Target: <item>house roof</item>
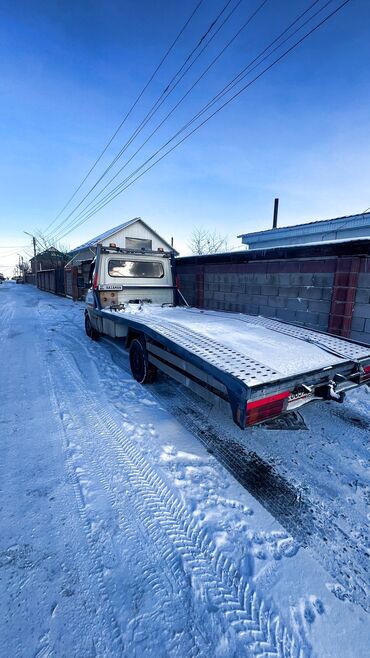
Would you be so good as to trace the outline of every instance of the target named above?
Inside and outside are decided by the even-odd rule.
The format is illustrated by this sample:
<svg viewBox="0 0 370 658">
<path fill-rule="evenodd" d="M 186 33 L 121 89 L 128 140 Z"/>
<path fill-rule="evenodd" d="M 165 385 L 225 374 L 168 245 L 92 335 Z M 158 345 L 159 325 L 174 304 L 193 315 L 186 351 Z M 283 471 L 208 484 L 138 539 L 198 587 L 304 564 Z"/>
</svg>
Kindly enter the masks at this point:
<svg viewBox="0 0 370 658">
<path fill-rule="evenodd" d="M 50 247 L 41 252 L 37 254 L 37 258 L 51 256 L 57 256 L 62 258 L 66 258 L 66 254 L 60 251 L 54 247 Z M 31 261 L 35 259 L 35 255 L 33 257 L 29 259 Z"/>
<path fill-rule="evenodd" d="M 139 217 L 136 217 L 117 226 L 108 230 L 105 232 L 93 238 L 79 246 L 71 250 L 69 254 L 73 254 L 86 249 L 94 247 L 98 244 L 112 235 L 125 228 L 139 221 L 150 231 L 166 244 L 168 248 L 176 254 L 178 253 L 173 248 L 169 243 L 165 240 L 145 222 Z"/>
<path fill-rule="evenodd" d="M 213 264 L 222 264 L 226 266 L 256 261 L 273 260 L 288 260 L 302 258 L 312 258 L 350 256 L 370 256 L 370 238 L 365 238 L 348 239 L 292 245 L 277 246 L 265 248 L 251 249 L 244 249 L 243 251 L 219 252 L 213 254 L 184 256 L 176 259 L 177 265 L 186 264 L 200 265 Z"/>
<path fill-rule="evenodd" d="M 251 237 L 256 238 L 259 236 L 268 237 L 266 236 L 277 237 L 288 234 L 293 235 L 297 232 L 297 235 L 303 233 L 320 233 L 323 227 L 332 227 L 334 231 L 342 228 L 342 222 L 345 229 L 350 223 L 353 227 L 354 223 L 359 226 L 370 224 L 370 212 L 366 212 L 348 216 L 314 221 L 290 226 L 279 227 L 272 229 L 266 229 L 262 231 L 244 233 L 237 236 L 239 238 Z"/>
</svg>

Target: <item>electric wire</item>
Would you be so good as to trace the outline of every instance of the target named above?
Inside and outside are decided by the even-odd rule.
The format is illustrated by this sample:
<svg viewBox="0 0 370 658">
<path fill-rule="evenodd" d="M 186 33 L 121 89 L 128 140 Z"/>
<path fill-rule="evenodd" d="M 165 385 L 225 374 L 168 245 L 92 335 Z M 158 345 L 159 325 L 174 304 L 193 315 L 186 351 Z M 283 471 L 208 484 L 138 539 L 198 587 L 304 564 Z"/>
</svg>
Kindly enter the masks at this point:
<svg viewBox="0 0 370 658">
<path fill-rule="evenodd" d="M 161 147 L 148 160 L 143 163 L 143 166 L 162 150 L 182 132 L 221 98 L 240 82 L 243 78 L 257 67 L 274 52 L 290 39 L 310 21 L 318 15 L 332 0 L 328 0 L 323 7 L 322 7 L 311 16 L 283 41 L 251 69 L 251 65 L 260 59 L 263 54 L 267 51 L 278 41 L 308 12 L 321 0 L 316 0 L 303 12 L 286 28 L 245 67 L 215 96 L 195 115 Z M 100 193 L 89 202 L 82 211 L 67 224 L 63 228 L 70 228 L 81 216 L 85 214 L 93 203 L 100 195 Z M 95 207 L 104 200 L 105 200 L 129 179 L 125 179 L 122 182 L 101 199 Z M 138 173 L 136 169 L 134 173 Z M 124 165 L 121 170 L 126 166 Z"/>
<path fill-rule="evenodd" d="M 47 231 L 54 224 L 71 202 L 76 195 L 108 149 L 123 126 L 141 99 L 147 89 L 162 66 L 191 21 L 194 16 L 204 1 L 205 0 L 198 0 L 198 1 L 194 9 L 174 40 L 169 47 L 152 74 L 132 105 L 131 106 L 107 143 L 81 182 L 67 202 L 46 229 Z"/>
<path fill-rule="evenodd" d="M 64 237 L 74 230 L 79 226 L 84 223 L 93 215 L 100 210 L 150 170 L 170 153 L 208 122 L 212 118 L 239 96 L 247 89 L 297 47 L 311 35 L 341 10 L 345 6 L 352 0 L 345 0 L 340 5 L 325 17 L 265 68 L 257 75 L 226 101 L 192 130 L 156 160 L 148 167 L 129 182 L 112 197 L 108 200 L 100 205 L 99 209 L 93 210 L 76 225 L 69 229 L 60 237 Z M 134 177 L 149 161 L 173 139 L 172 137 L 168 142 L 136 170 L 128 178 Z"/>
<path fill-rule="evenodd" d="M 212 22 L 207 30 L 181 66 L 167 85 L 165 89 L 157 99 L 144 118 L 131 135 L 111 162 L 102 173 L 85 195 L 73 209 L 53 230 L 53 232 L 59 230 L 83 203 L 111 169 L 122 156 L 127 149 L 140 133 L 181 81 L 223 27 L 244 0 L 238 0 L 217 29 L 175 83 L 171 85 L 181 71 L 185 64 L 203 41 L 210 31 L 216 24 L 232 0 L 228 0 L 220 12 Z M 100 190 L 99 195 L 103 192 L 110 182 Z M 244 24 L 237 33 L 240 33 L 245 26 Z M 263 0 L 262 5 L 263 5 L 269 0 Z M 121 172 L 118 171 L 114 178 Z M 201 77 L 205 76 L 206 71 Z M 47 231 L 51 226 L 49 224 Z M 213 64 L 211 62 L 210 69 Z"/>
<path fill-rule="evenodd" d="M 213 59 L 207 67 L 186 92 L 165 116 L 161 121 L 140 146 L 114 175 L 104 186 L 92 200 L 87 204 L 86 208 L 90 206 L 119 175 L 157 132 L 184 100 L 222 55 L 259 12 L 268 1 L 269 0 L 262 0 L 259 6 L 252 13 L 234 35 L 222 49 Z M 90 191 L 75 208 L 65 220 L 62 225 L 70 218 L 78 208 L 89 195 L 92 190 Z M 67 224 L 70 225 L 81 215 L 79 214 Z M 84 208 L 81 212 L 85 212 Z"/>
<path fill-rule="evenodd" d="M 172 137 L 170 141 L 174 139 L 204 113 L 233 88 L 243 79 L 259 66 L 279 48 L 289 40 L 309 22 L 311 21 L 329 5 L 334 0 L 329 0 L 292 33 L 262 59 L 261 56 L 277 41 L 306 13 L 321 0 L 316 0 L 298 17 L 256 57 L 227 85 L 210 101 L 186 124 L 176 133 Z M 252 15 L 233 38 L 216 57 L 207 68 L 158 125 L 141 145 L 100 191 L 85 207 L 67 226 L 72 225 L 94 202 L 135 157 L 181 103 L 219 57 L 232 42 L 240 32 L 250 21 L 267 1 L 265 0 Z M 166 142 L 152 157 L 158 154 L 158 152 L 167 146 L 169 142 Z M 108 193 L 104 199 L 116 191 L 117 187 Z M 255 66 L 251 66 L 258 60 L 260 60 Z M 118 187 L 122 185 L 121 181 Z M 123 183 L 127 180 L 126 178 Z"/>
</svg>

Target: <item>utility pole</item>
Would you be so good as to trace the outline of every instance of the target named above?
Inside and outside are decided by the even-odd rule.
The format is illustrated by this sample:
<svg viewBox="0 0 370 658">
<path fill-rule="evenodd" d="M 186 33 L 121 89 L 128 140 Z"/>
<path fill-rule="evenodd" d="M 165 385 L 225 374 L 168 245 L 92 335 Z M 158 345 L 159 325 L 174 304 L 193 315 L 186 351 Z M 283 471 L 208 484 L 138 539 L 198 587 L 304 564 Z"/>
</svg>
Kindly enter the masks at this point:
<svg viewBox="0 0 370 658">
<path fill-rule="evenodd" d="M 24 259 L 22 255 L 20 254 L 18 254 L 19 258 L 19 267 L 21 275 L 23 279 L 23 282 L 25 282 L 25 278 L 24 263 Z"/>
<path fill-rule="evenodd" d="M 37 278 L 38 264 L 37 260 L 36 241 L 36 237 L 29 233 L 25 231 L 23 231 L 23 232 L 31 237 L 33 242 L 33 247 L 35 263 L 35 284 L 37 288 Z"/>
</svg>

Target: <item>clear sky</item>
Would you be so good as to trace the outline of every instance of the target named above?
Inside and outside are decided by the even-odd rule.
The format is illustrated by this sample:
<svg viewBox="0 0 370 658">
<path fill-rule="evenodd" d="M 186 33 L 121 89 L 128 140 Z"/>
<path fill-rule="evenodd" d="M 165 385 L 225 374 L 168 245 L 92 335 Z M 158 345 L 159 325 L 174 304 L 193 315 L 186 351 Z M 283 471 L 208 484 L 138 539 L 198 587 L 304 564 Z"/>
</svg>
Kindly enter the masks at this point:
<svg viewBox="0 0 370 658">
<path fill-rule="evenodd" d="M 129 218 L 140 216 L 168 239 L 173 235 L 177 249 L 186 254 L 188 239 L 194 227 L 206 227 L 229 235 L 230 246 L 236 247 L 238 233 L 270 228 L 274 196 L 280 196 L 280 226 L 361 212 L 370 206 L 370 1 L 352 0 L 335 17 L 163 161 L 110 204 L 63 240 L 72 247 Z M 0 272 L 17 260 L 16 252 L 29 242 L 23 231 L 44 231 L 77 187 L 196 5 L 198 0 L 47 0 L 0 0 L 1 26 L 0 59 L 1 76 L 0 139 Z M 307 0 L 267 0 L 265 6 L 123 174 L 128 174 L 159 146 L 313 1 Z M 227 0 L 205 0 L 110 148 L 102 164 L 107 165 L 138 124 Z M 262 0 L 241 0 L 233 15 L 153 120 L 154 128 Z M 341 0 L 331 0 L 325 13 L 339 5 Z M 147 129 L 134 145 L 139 146 L 151 130 Z M 231 0 L 227 12 L 238 2 Z"/>
</svg>

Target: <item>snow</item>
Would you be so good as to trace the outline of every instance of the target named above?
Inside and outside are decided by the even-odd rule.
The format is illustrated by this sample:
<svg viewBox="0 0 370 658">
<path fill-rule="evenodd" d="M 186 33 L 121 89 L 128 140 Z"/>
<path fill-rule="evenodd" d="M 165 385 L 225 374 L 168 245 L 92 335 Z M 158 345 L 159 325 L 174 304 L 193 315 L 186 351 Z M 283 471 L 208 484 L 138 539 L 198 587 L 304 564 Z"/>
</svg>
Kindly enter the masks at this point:
<svg viewBox="0 0 370 658">
<path fill-rule="evenodd" d="M 6 283 L 1 286 L 0 338 L 7 365 L 3 368 L 0 416 L 0 525 L 0 656 L 137 657 L 223 657 L 257 656 L 366 658 L 370 641 L 365 557 L 370 470 L 367 440 L 370 421 L 368 388 L 355 391 L 344 405 L 313 405 L 303 412 L 308 429 L 294 432 L 257 428 L 243 433 L 224 416 L 163 377 L 149 387 L 142 387 L 131 378 L 122 350 L 110 341 L 90 342 L 83 332 L 83 306 L 33 289 Z M 264 472 L 262 480 L 251 479 L 249 490 L 240 482 L 251 454 Z M 281 523 L 272 514 L 279 492 L 272 488 L 272 463 L 279 476 L 282 494 Z M 310 542 L 303 514 L 293 522 L 283 513 L 312 507 Z M 226 449 L 233 456 L 239 482 L 221 460 Z M 283 477 L 303 497 L 296 505 L 282 485 Z M 325 552 L 318 540 L 322 528 L 329 540 Z"/>
<path fill-rule="evenodd" d="M 343 362 L 343 359 L 325 351 L 316 345 L 271 330 L 253 323 L 241 322 L 235 314 L 230 314 L 183 307 L 163 307 L 151 304 L 135 305 L 131 304 L 123 311 L 119 311 L 125 316 L 139 318 L 145 321 L 145 316 L 168 321 L 195 331 L 228 347 L 272 369 L 285 376 L 295 375 L 319 368 L 327 367 Z"/>
<path fill-rule="evenodd" d="M 354 242 L 362 242 L 367 243 L 370 238 L 370 234 L 367 236 L 357 236 L 350 238 L 333 239 L 325 240 L 321 240 L 306 242 L 301 242 L 284 244 L 283 241 L 278 245 L 267 247 L 255 247 L 246 249 L 247 252 L 256 251 L 268 251 L 272 249 L 291 248 L 317 246 L 324 246 L 336 244 L 344 244 Z M 289 229 L 294 227 L 281 227 Z M 333 232 L 337 229 L 333 228 Z"/>
</svg>

